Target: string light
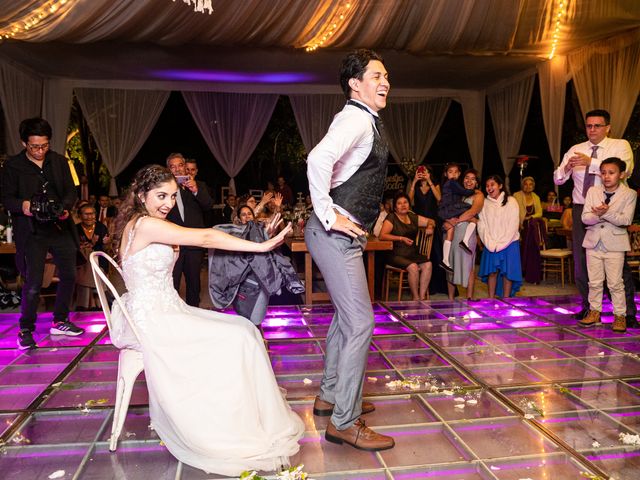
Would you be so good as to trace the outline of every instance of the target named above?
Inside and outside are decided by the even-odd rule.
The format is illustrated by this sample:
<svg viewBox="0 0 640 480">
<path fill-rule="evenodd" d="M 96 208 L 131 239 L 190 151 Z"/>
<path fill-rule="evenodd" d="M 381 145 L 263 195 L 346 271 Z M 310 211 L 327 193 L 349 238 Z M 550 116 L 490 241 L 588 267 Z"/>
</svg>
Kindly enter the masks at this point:
<svg viewBox="0 0 640 480">
<path fill-rule="evenodd" d="M 46 22 L 47 19 L 55 14 L 60 14 L 64 11 L 70 9 L 75 0 L 49 0 L 37 8 L 31 11 L 19 19 L 16 20 L 7 26 L 0 29 L 0 39 L 20 38 L 22 34 L 27 33 L 35 27 Z"/>
<path fill-rule="evenodd" d="M 213 13 L 212 0 L 183 0 L 183 2 L 189 5 L 193 4 L 194 11 L 204 13 L 206 9 L 210 15 Z M 173 0 L 174 3 L 177 0 Z"/>
<path fill-rule="evenodd" d="M 338 6 L 330 16 L 329 20 L 325 23 L 324 27 L 320 28 L 319 33 L 305 45 L 305 52 L 312 52 L 328 44 L 334 34 L 337 33 L 347 17 L 348 13 L 353 10 L 353 2 L 356 0 L 351 0 L 338 5 Z"/>
<path fill-rule="evenodd" d="M 548 57 L 549 59 L 553 58 L 556 52 L 560 36 L 560 32 L 562 20 L 566 12 L 566 6 L 565 2 L 568 0 L 558 0 L 556 10 L 557 12 L 554 18 L 555 24 L 554 32 L 552 36 L 552 42 L 551 51 Z"/>
</svg>

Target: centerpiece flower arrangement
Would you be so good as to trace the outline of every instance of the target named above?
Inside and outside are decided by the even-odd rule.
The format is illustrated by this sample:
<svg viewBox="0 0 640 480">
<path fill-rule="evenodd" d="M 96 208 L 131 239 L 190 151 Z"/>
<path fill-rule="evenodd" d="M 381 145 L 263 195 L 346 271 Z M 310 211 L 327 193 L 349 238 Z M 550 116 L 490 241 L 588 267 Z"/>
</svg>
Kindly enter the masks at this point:
<svg viewBox="0 0 640 480">
<path fill-rule="evenodd" d="M 292 223 L 293 228 L 292 232 L 294 237 L 302 237 L 304 233 L 304 226 L 311 213 L 307 209 L 302 197 L 302 193 L 298 193 L 298 200 L 295 206 L 291 209 L 283 212 L 282 217 L 285 221 Z"/>
</svg>

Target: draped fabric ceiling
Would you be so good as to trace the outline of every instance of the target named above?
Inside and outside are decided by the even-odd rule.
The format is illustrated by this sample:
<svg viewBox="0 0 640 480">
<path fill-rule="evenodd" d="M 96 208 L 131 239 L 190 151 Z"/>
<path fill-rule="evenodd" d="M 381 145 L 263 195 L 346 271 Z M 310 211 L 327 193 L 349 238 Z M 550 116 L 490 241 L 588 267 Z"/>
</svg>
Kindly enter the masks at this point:
<svg viewBox="0 0 640 480">
<path fill-rule="evenodd" d="M 267 97 L 247 111 L 241 94 L 288 94 L 307 150 L 319 140 L 340 104 L 337 71 L 345 52 L 359 47 L 373 48 L 384 56 L 392 86 L 389 109 L 384 114 L 394 157 L 407 160 L 424 158 L 452 100 L 462 105 L 470 154 L 476 168 L 482 168 L 485 108 L 488 104 L 504 169 L 509 172 L 519 148 L 535 76 L 539 76 L 545 129 L 554 161 L 559 163 L 561 129 L 566 81 L 574 79 L 582 111 L 601 107 L 611 110 L 613 135 L 622 135 L 640 90 L 640 0 L 212 0 L 213 14 L 196 13 L 182 0 L 0 0 L 0 95 L 6 119 L 9 154 L 21 147 L 14 134 L 21 118 L 42 113 L 54 125 L 54 147 L 61 151 L 73 90 L 84 98 L 105 99 L 82 103 L 102 152 L 119 152 L 105 162 L 114 176 L 130 162 L 149 132 L 165 99 L 159 92 L 181 91 L 212 152 L 232 178 L 246 162 L 267 124 L 273 97 Z M 549 61 L 555 34 L 558 40 L 554 59 Z M 153 100 L 134 97 L 152 90 Z M 318 49 L 308 53 L 304 48 L 320 45 Z M 133 147 L 124 149 L 123 138 Z"/>
</svg>

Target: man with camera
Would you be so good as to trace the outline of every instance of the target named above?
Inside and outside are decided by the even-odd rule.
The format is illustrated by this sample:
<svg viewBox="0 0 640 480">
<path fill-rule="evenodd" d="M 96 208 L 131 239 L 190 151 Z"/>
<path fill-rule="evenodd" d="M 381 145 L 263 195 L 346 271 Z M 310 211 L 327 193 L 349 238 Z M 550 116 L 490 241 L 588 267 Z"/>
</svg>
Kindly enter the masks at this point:
<svg viewBox="0 0 640 480">
<path fill-rule="evenodd" d="M 60 279 L 57 290 L 50 334 L 76 336 L 85 332 L 67 319 L 74 289 L 76 272 L 77 236 L 69 213 L 77 198 L 77 194 L 66 158 L 48 148 L 53 129 L 45 119 L 35 117 L 21 121 L 19 129 L 20 138 L 25 149 L 17 155 L 8 158 L 3 167 L 2 184 L 2 201 L 14 219 L 14 233 L 16 244 L 16 263 L 25 280 L 22 291 L 20 326 L 18 337 L 18 349 L 29 349 L 38 347 L 33 337 L 47 253 L 51 252 Z"/>
<path fill-rule="evenodd" d="M 205 228 L 204 219 L 204 212 L 212 208 L 213 202 L 207 190 L 206 185 L 187 174 L 185 157 L 179 153 L 173 153 L 168 156 L 166 164 L 175 177 L 180 188 L 176 197 L 176 204 L 167 216 L 167 220 L 178 225 L 190 228 Z M 191 306 L 199 307 L 201 286 L 200 273 L 204 256 L 204 248 L 182 246 L 175 264 L 173 272 L 174 286 L 178 291 L 183 273 L 185 278 L 186 296 L 186 303 Z"/>
</svg>

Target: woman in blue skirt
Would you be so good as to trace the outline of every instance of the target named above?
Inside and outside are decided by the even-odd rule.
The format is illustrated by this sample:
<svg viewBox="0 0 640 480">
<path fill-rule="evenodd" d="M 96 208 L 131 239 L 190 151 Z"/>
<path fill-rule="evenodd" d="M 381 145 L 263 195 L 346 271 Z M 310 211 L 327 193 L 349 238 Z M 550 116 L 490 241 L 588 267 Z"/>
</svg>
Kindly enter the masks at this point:
<svg viewBox="0 0 640 480">
<path fill-rule="evenodd" d="M 522 276 L 519 241 L 519 207 L 517 201 L 509 195 L 504 186 L 503 180 L 498 175 L 493 175 L 486 178 L 485 185 L 487 196 L 479 216 L 478 227 L 478 233 L 484 246 L 480 266 L 479 275 L 484 283 L 488 284 L 489 298 L 515 296 L 522 284 Z"/>
</svg>

